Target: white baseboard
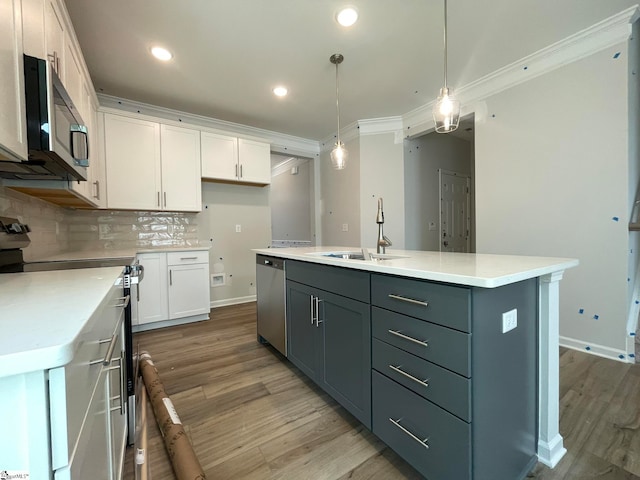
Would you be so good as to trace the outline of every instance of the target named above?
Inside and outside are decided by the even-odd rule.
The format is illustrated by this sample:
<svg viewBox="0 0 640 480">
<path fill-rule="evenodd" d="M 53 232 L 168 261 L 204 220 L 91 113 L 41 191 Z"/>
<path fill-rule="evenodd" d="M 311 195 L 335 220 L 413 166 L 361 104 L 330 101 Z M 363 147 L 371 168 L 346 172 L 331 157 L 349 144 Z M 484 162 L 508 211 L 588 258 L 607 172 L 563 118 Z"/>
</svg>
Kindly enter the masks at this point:
<svg viewBox="0 0 640 480">
<path fill-rule="evenodd" d="M 132 326 L 132 332 L 134 333 L 157 329 L 160 328 L 175 326 L 190 323 L 202 321 L 210 319 L 209 314 L 203 314 L 182 318 L 148 323 L 135 325 Z"/>
<path fill-rule="evenodd" d="M 635 363 L 635 358 L 630 356 L 624 351 L 600 345 L 585 342 L 581 340 L 577 340 L 572 338 L 560 336 L 559 341 L 560 346 L 572 349 L 589 353 L 598 356 L 626 363 Z"/>
<path fill-rule="evenodd" d="M 249 296 L 232 298 L 228 299 L 219 300 L 211 301 L 211 308 L 216 308 L 220 307 L 240 304 L 254 302 L 256 301 L 256 295 L 251 295 Z"/>
</svg>

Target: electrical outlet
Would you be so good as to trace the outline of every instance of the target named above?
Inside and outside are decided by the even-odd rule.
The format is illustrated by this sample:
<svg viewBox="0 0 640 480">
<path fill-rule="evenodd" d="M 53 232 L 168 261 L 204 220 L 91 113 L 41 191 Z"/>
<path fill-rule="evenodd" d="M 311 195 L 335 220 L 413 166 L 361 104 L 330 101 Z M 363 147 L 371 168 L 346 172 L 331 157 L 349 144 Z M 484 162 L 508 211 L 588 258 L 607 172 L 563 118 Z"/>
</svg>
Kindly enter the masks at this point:
<svg viewBox="0 0 640 480">
<path fill-rule="evenodd" d="M 342 224 L 342 230 L 343 232 L 347 232 L 349 230 L 348 225 L 349 224 L 346 223 Z"/>
<path fill-rule="evenodd" d="M 240 224 L 236 224 L 235 227 L 236 234 L 237 233 L 241 233 L 242 229 L 242 228 Z"/>
<path fill-rule="evenodd" d="M 517 326 L 517 308 L 509 311 L 502 314 L 502 333 L 506 333 L 516 328 Z"/>
</svg>

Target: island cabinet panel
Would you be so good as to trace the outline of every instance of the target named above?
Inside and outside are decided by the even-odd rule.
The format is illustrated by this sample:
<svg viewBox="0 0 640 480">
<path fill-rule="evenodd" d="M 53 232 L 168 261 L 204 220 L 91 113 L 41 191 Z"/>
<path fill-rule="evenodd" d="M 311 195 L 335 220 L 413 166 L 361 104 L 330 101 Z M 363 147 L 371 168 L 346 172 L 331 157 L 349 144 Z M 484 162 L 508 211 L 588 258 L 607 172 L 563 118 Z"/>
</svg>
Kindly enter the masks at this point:
<svg viewBox="0 0 640 480">
<path fill-rule="evenodd" d="M 353 291 L 368 298 L 368 291 L 361 291 L 358 280 L 368 285 L 368 273 L 338 269 L 350 273 L 358 273 L 356 283 L 348 284 L 343 281 L 336 284 L 325 283 L 324 279 L 329 278 L 335 273 L 322 270 L 333 270 L 333 268 L 291 261 L 286 264 L 287 278 L 294 271 L 293 276 L 307 283 L 287 280 L 287 330 L 289 350 L 288 358 L 367 427 L 371 428 L 371 337 L 370 304 L 347 297 Z M 341 284 L 344 296 L 317 287 L 313 284 L 319 277 L 321 285 L 334 289 Z M 308 275 L 303 275 L 307 266 L 311 267 Z"/>
<path fill-rule="evenodd" d="M 536 462 L 537 374 L 537 282 L 533 279 L 493 289 L 461 287 L 426 281 L 372 274 L 372 299 L 373 371 L 372 399 L 373 405 L 373 432 L 430 480 L 451 479 L 495 480 L 499 478 L 519 480 L 524 478 Z M 517 327 L 504 332 L 502 314 L 516 309 Z M 395 296 L 423 302 L 428 305 L 396 300 Z"/>
</svg>

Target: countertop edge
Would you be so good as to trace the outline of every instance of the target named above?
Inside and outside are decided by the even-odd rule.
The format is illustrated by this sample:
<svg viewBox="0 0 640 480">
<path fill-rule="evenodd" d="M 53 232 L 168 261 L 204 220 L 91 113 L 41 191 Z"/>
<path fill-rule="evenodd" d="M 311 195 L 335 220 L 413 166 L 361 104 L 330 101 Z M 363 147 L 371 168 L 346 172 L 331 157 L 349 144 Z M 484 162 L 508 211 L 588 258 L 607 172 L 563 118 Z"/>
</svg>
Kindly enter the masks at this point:
<svg viewBox="0 0 640 480">
<path fill-rule="evenodd" d="M 379 273 L 467 286 L 487 288 L 495 288 L 514 283 L 555 273 L 562 272 L 579 264 L 578 259 L 568 258 L 484 254 L 458 254 L 447 252 L 443 252 L 446 256 L 455 255 L 462 255 L 458 258 L 494 260 L 505 260 L 520 259 L 531 262 L 538 261 L 542 264 L 528 268 L 516 269 L 505 274 L 497 275 L 470 275 L 457 272 L 453 268 L 449 271 L 433 270 L 394 265 L 394 260 L 385 260 L 381 263 L 374 261 L 352 260 L 320 256 L 314 253 L 321 251 L 359 251 L 354 247 L 315 247 L 313 252 L 309 252 L 310 248 L 282 248 L 272 249 L 266 248 L 252 249 L 253 253 L 288 259 Z M 427 252 L 395 250 L 392 253 L 413 255 L 417 257 L 425 255 L 441 255 L 441 252 Z"/>
</svg>

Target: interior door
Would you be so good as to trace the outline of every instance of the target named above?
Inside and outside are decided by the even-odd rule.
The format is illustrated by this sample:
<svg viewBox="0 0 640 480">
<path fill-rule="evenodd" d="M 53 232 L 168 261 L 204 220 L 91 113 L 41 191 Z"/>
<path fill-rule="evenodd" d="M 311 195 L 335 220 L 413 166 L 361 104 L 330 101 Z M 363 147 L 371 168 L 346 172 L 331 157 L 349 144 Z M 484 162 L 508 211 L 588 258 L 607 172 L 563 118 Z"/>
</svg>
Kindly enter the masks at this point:
<svg viewBox="0 0 640 480">
<path fill-rule="evenodd" d="M 440 184 L 440 251 L 459 252 L 470 252 L 470 177 L 465 174 L 445 171 L 440 168 L 439 172 Z"/>
</svg>

